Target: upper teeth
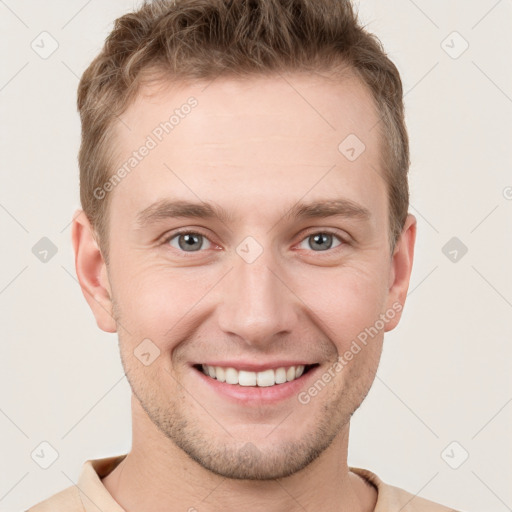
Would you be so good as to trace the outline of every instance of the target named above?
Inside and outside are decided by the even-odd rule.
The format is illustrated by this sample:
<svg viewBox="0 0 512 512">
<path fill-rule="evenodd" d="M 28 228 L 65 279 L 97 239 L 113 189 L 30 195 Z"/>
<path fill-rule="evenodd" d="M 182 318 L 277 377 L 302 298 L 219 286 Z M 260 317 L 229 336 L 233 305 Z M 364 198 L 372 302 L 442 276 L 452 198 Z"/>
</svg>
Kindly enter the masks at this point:
<svg viewBox="0 0 512 512">
<path fill-rule="evenodd" d="M 305 365 L 292 366 L 287 368 L 269 369 L 258 372 L 254 372 L 241 370 L 239 371 L 231 367 L 227 368 L 202 364 L 203 373 L 221 382 L 225 382 L 229 384 L 237 384 L 243 386 L 258 386 L 262 387 L 271 386 L 293 380 L 299 377 L 304 373 Z"/>
</svg>

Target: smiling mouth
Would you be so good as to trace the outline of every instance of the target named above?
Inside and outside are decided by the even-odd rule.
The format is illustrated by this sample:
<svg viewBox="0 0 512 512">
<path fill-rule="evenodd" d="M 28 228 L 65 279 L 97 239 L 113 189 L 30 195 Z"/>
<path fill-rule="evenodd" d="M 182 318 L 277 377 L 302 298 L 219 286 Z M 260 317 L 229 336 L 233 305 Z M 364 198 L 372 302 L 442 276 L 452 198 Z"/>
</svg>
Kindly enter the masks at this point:
<svg viewBox="0 0 512 512">
<path fill-rule="evenodd" d="M 256 372 L 240 370 L 230 367 L 211 366 L 203 364 L 196 364 L 193 367 L 205 375 L 222 383 L 247 387 L 265 387 L 278 386 L 298 379 L 309 372 L 312 369 L 320 365 L 317 364 L 283 367 Z"/>
</svg>

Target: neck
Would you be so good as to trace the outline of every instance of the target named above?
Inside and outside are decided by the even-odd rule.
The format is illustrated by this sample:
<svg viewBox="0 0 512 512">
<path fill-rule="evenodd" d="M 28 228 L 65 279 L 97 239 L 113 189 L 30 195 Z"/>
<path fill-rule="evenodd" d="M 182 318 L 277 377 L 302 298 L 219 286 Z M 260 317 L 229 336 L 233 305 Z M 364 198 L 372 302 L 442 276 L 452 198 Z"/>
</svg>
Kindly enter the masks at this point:
<svg viewBox="0 0 512 512">
<path fill-rule="evenodd" d="M 375 488 L 348 469 L 347 460 L 349 424 L 347 424 L 326 450 L 303 470 L 285 478 L 263 481 L 230 479 L 214 474 L 192 459 L 159 431 L 147 416 L 136 400 L 132 400 L 133 416 L 133 437 L 132 450 L 118 466 L 102 480 L 103 485 L 126 512 L 160 512 L 172 510 L 211 512 L 222 510 L 229 512 L 237 512 L 241 509 L 247 512 L 264 510 L 271 512 L 311 510 L 369 512 L 374 510 L 377 494 Z"/>
</svg>

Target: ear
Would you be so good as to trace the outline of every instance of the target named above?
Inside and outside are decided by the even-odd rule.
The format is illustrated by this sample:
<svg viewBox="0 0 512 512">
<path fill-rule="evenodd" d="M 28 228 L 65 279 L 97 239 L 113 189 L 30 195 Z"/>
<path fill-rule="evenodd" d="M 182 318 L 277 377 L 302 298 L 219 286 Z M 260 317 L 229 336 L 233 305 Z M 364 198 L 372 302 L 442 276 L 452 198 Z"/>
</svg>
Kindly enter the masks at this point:
<svg viewBox="0 0 512 512">
<path fill-rule="evenodd" d="M 408 214 L 401 234 L 393 252 L 390 270 L 388 295 L 387 300 L 387 310 L 392 310 L 396 312 L 395 316 L 386 323 L 385 332 L 394 329 L 399 322 L 407 294 L 412 269 L 417 225 L 416 219 L 412 214 Z"/>
<path fill-rule="evenodd" d="M 112 333 L 117 331 L 116 323 L 113 317 L 113 306 L 111 298 L 111 289 L 105 262 L 96 240 L 94 231 L 85 213 L 80 209 L 75 212 L 72 224 L 72 240 L 75 256 L 75 269 L 83 294 L 89 305 L 96 319 L 97 324 L 103 331 Z"/>
</svg>

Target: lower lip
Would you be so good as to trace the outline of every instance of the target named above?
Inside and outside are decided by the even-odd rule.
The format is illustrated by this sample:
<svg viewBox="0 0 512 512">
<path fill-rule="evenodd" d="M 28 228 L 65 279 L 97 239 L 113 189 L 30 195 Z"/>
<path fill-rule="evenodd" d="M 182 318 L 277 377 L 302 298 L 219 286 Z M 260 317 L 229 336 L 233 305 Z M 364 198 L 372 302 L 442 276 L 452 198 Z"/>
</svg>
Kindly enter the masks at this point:
<svg viewBox="0 0 512 512">
<path fill-rule="evenodd" d="M 195 368 L 192 369 L 198 376 L 202 382 L 215 392 L 236 402 L 246 405 L 256 405 L 273 404 L 297 395 L 303 389 L 319 370 L 320 366 L 315 366 L 299 378 L 289 382 L 266 387 L 234 385 L 219 381 L 211 377 L 207 376 L 201 371 Z"/>
</svg>

